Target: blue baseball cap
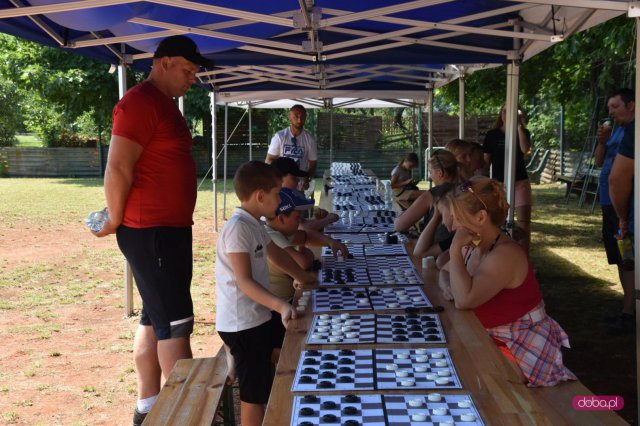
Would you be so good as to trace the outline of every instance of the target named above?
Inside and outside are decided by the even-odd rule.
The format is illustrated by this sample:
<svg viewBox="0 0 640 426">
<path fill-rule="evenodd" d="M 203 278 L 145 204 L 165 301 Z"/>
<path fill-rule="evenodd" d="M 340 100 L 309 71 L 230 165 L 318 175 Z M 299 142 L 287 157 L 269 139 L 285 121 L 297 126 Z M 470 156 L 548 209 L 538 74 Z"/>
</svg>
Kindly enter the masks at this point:
<svg viewBox="0 0 640 426">
<path fill-rule="evenodd" d="M 279 193 L 281 200 L 280 204 L 276 211 L 276 215 L 282 214 L 286 214 L 294 210 L 306 210 L 310 206 L 314 205 L 314 201 L 299 196 L 294 193 L 291 189 L 282 187 Z"/>
</svg>

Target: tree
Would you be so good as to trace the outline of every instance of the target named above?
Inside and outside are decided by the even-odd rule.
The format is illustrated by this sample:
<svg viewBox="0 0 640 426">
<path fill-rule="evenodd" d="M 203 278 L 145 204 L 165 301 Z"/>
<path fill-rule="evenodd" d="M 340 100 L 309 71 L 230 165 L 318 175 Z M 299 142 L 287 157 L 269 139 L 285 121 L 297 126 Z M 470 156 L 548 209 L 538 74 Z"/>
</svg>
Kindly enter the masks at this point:
<svg viewBox="0 0 640 426">
<path fill-rule="evenodd" d="M 20 129 L 21 119 L 20 109 L 14 107 L 19 103 L 19 96 L 12 83 L 1 78 L 0 79 L 0 146 L 13 146 L 16 142 L 16 132 Z"/>
</svg>

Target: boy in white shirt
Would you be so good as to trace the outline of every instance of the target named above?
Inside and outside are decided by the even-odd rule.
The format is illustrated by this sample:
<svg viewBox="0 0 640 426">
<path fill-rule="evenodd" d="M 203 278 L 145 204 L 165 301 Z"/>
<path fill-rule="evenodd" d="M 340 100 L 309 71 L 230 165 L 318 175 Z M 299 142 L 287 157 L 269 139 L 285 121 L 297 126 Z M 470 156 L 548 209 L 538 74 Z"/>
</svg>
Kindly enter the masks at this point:
<svg viewBox="0 0 640 426">
<path fill-rule="evenodd" d="M 286 327 L 290 319 L 295 318 L 295 313 L 290 304 L 274 296 L 268 291 L 269 277 L 267 258 L 304 285 L 313 285 L 317 279 L 315 274 L 302 270 L 285 251 L 273 244 L 260 220 L 261 216 L 274 217 L 280 202 L 279 194 L 281 183 L 281 177 L 278 171 L 269 165 L 258 161 L 250 161 L 239 166 L 234 178 L 234 189 L 241 203 L 222 230 L 217 241 L 216 280 L 217 313 L 216 318 L 216 328 L 223 341 L 229 348 L 235 362 L 235 372 L 239 382 L 241 406 L 241 421 L 244 426 L 261 425 L 272 385 L 271 360 L 275 337 L 271 311 L 277 312 L 281 317 L 282 324 Z"/>
</svg>

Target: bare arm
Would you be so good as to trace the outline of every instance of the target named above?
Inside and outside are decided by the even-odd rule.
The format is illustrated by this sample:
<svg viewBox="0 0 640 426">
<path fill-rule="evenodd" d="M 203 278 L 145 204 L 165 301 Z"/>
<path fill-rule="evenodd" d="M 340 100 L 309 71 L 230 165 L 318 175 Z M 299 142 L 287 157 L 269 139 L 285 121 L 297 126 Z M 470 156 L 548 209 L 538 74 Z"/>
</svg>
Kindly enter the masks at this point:
<svg viewBox="0 0 640 426">
<path fill-rule="evenodd" d="M 483 175 L 488 176 L 489 176 L 490 172 L 491 162 L 492 158 L 491 154 L 485 153 L 484 154 L 484 158 Z"/>
<path fill-rule="evenodd" d="M 94 235 L 101 237 L 114 233 L 122 222 L 126 203 L 133 181 L 135 165 L 143 151 L 142 146 L 132 140 L 122 137 L 113 135 L 111 139 L 104 180 L 104 190 L 109 214 L 109 218 L 101 231 Z"/>
<path fill-rule="evenodd" d="M 276 159 L 280 157 L 277 155 L 267 154 L 267 156 L 265 160 L 265 163 L 270 164 Z"/>
<path fill-rule="evenodd" d="M 314 285 L 317 281 L 317 275 L 312 272 L 308 272 L 302 269 L 291 257 L 288 252 L 274 244 L 276 243 L 271 242 L 267 246 L 267 253 L 269 261 L 270 261 L 277 266 L 288 275 L 304 285 Z"/>
<path fill-rule="evenodd" d="M 309 179 L 312 179 L 315 175 L 317 168 L 317 160 L 308 160 L 308 169 L 307 171 L 309 175 Z"/>
<path fill-rule="evenodd" d="M 272 294 L 258 282 L 254 280 L 252 274 L 250 257 L 248 253 L 228 253 L 231 264 L 237 285 L 242 292 L 257 303 L 271 310 L 278 312 L 282 317 L 282 321 L 285 327 L 290 319 L 294 319 L 296 316 L 290 305 Z"/>
<path fill-rule="evenodd" d="M 601 125 L 598 128 L 596 137 L 597 143 L 594 154 L 594 162 L 597 167 L 602 167 L 606 151 L 606 143 L 611 135 L 611 127 L 607 126 L 607 127 Z"/>
<path fill-rule="evenodd" d="M 609 189 L 611 201 L 619 219 L 621 235 L 624 237 L 628 231 L 628 225 L 627 220 L 629 209 L 630 194 L 633 188 L 634 164 L 634 159 L 618 154 L 615 158 L 609 177 Z"/>
<path fill-rule="evenodd" d="M 526 276 L 528 265 L 525 253 L 510 244 L 499 244 L 490 252 L 486 254 L 472 275 L 468 271 L 464 263 L 463 254 L 463 248 L 470 243 L 474 237 L 462 228 L 457 230 L 450 249 L 450 260 L 449 265 L 451 289 L 457 309 L 472 309 L 483 304 L 492 298 L 501 290 L 505 288 L 514 288 L 520 285 Z"/>
<path fill-rule="evenodd" d="M 437 208 L 435 213 L 420 236 L 414 248 L 413 255 L 418 258 L 422 258 L 433 254 L 429 253 L 429 252 L 435 241 L 435 235 L 437 227 L 441 220 L 441 215 Z"/>
<path fill-rule="evenodd" d="M 314 231 L 306 231 L 307 235 L 307 246 L 325 246 L 330 247 L 335 258 L 337 256 L 337 252 L 340 252 L 345 257 L 349 255 L 349 252 L 347 247 L 339 241 L 332 238 L 322 233 Z"/>
<path fill-rule="evenodd" d="M 432 205 L 433 199 L 432 195 L 430 191 L 426 191 L 417 198 L 406 211 L 396 218 L 394 226 L 396 231 L 406 231 L 415 224 L 428 212 Z"/>
<path fill-rule="evenodd" d="M 521 123 L 520 122 L 517 129 L 518 133 L 518 139 L 520 150 L 521 150 L 523 154 L 527 154 L 531 151 L 531 146 L 530 139 L 523 124 Z"/>
<path fill-rule="evenodd" d="M 322 218 L 314 219 L 307 219 L 302 222 L 301 226 L 304 230 L 315 231 L 320 231 L 332 223 L 336 222 L 340 217 L 334 213 L 330 213 Z"/>
</svg>

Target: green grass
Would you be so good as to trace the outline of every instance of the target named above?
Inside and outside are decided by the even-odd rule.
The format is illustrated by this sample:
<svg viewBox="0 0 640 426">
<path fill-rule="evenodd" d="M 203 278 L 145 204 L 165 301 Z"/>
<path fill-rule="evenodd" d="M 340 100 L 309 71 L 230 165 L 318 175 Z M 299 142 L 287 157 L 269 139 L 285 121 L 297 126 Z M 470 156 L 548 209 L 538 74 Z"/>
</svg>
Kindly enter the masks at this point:
<svg viewBox="0 0 640 426">
<path fill-rule="evenodd" d="M 26 135 L 15 135 L 18 141 L 15 147 L 26 148 L 43 148 L 43 143 L 40 139 L 33 135 L 28 134 Z"/>
</svg>

